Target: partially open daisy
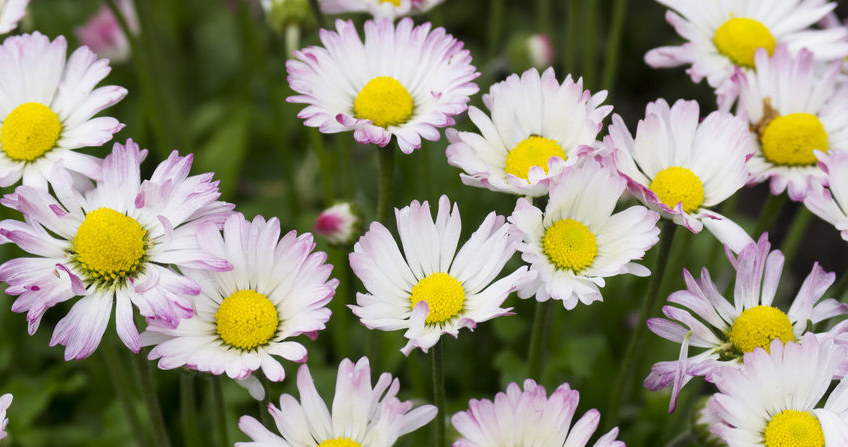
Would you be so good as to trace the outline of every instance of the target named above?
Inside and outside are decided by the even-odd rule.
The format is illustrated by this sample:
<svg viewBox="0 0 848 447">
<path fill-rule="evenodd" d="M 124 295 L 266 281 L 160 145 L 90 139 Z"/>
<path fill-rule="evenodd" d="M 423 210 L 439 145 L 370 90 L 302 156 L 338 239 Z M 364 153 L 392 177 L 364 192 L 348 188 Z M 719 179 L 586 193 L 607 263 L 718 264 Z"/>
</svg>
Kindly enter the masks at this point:
<svg viewBox="0 0 848 447">
<path fill-rule="evenodd" d="M 837 151 L 827 154 L 817 151 L 816 154 L 819 160 L 819 167 L 826 176 L 823 183 L 811 181 L 810 189 L 804 200 L 805 206 L 812 212 L 835 227 L 840 232 L 843 239 L 848 241 L 848 152 Z"/>
<path fill-rule="evenodd" d="M 325 47 L 309 47 L 295 53 L 296 59 L 287 61 L 288 81 L 292 89 L 299 94 L 288 98 L 289 102 L 308 104 L 298 115 L 308 127 L 317 127 L 324 133 L 353 131 L 356 142 L 387 146 L 394 135 L 401 150 L 406 154 L 421 147 L 421 137 L 434 142 L 441 137 L 437 128 L 454 125 L 453 116 L 465 112 L 470 96 L 480 90 L 472 81 L 479 75 L 471 64 L 471 53 L 463 48 L 463 44 L 440 28 L 431 31 L 430 22 L 414 27 L 411 19 L 405 18 L 395 26 L 390 20 L 366 21 L 365 26 L 365 42 L 360 39 L 353 22 L 338 20 L 336 24 L 337 32 L 321 29 L 320 38 Z"/>
<path fill-rule="evenodd" d="M 604 167 L 592 157 L 583 157 L 580 168 L 576 165 L 563 170 L 560 177 L 554 181 L 544 213 L 525 198 L 520 198 L 509 220 L 521 234 L 522 242 L 519 246 L 524 261 L 530 264 L 530 270 L 539 273 L 536 280 L 519 290 L 519 296 L 525 298 L 535 295 L 538 301 L 545 301 L 550 298 L 561 300 L 566 309 L 572 309 L 580 302 L 587 304 L 602 300 L 600 288 L 604 286 L 606 277 L 629 273 L 641 276 L 650 275 L 649 269 L 630 261 L 642 258 L 646 251 L 658 242 L 659 230 L 656 225 L 660 215 L 642 206 L 634 206 L 613 215 L 616 204 L 626 188 L 626 181 L 612 168 Z"/>
<path fill-rule="evenodd" d="M 356 364 L 345 358 L 339 366 L 334 398 L 330 410 L 326 405 L 316 389 L 313 379 L 306 364 L 300 367 L 297 378 L 297 385 L 301 401 L 288 394 L 280 395 L 280 408 L 270 403 L 268 408 L 280 435 L 273 433 L 252 416 L 242 416 L 239 422 L 240 429 L 251 438 L 252 442 L 236 442 L 237 447 L 391 447 L 402 436 L 416 430 L 429 422 L 436 416 L 437 410 L 433 405 L 423 405 L 413 409 L 411 401 L 401 401 L 396 397 L 400 387 L 399 381 L 388 373 L 382 373 L 372 388 L 370 365 L 367 358 L 363 357 Z"/>
<path fill-rule="evenodd" d="M 47 36 L 37 33 L 8 37 L 0 47 L 0 67 L 5 67 L 0 74 L 0 116 L 0 186 L 11 186 L 23 177 L 23 184 L 43 188 L 47 186 L 46 178 L 59 160 L 67 170 L 95 179 L 100 178 L 100 160 L 92 156 L 73 151 L 81 147 L 101 146 L 123 127 L 115 118 L 92 116 L 121 100 L 127 93 L 126 89 L 116 86 L 95 87 L 110 71 L 109 60 L 99 58 L 86 47 L 79 48 L 66 60 L 67 41 L 61 36 L 51 42 Z"/>
<path fill-rule="evenodd" d="M 698 102 L 679 100 L 671 108 L 665 100 L 661 99 L 647 105 L 645 118 L 638 123 L 634 139 L 621 117 L 615 114 L 607 136 L 604 141 L 604 151 L 614 156 L 620 173 L 627 178 L 630 191 L 651 209 L 696 233 L 706 226 L 723 244 L 730 245 L 734 251 L 739 251 L 752 240 L 743 229 L 729 219 L 711 210 L 744 186 L 748 178 L 746 162 L 754 150 L 753 144 L 745 121 L 728 113 L 712 112 L 700 122 Z"/>
<path fill-rule="evenodd" d="M 667 318 L 655 318 L 648 320 L 648 328 L 659 336 L 682 345 L 678 361 L 660 362 L 654 365 L 643 385 L 655 391 L 669 386 L 673 386 L 670 410 L 674 409 L 679 391 L 694 376 L 705 376 L 722 365 L 738 367 L 744 354 L 752 352 L 757 348 L 768 350 L 775 339 L 784 342 L 799 340 L 806 333 L 811 332 L 813 325 L 839 315 L 848 314 L 848 306 L 833 299 L 822 300 L 822 296 L 835 279 L 835 274 L 826 272 L 816 263 L 803 283 L 787 312 L 772 305 L 779 283 L 785 257 L 779 250 L 770 251 L 770 245 L 765 233 L 756 244 L 750 244 L 735 257 L 728 251 L 728 256 L 737 273 L 732 303 L 722 296 L 705 267 L 699 280 L 695 280 L 688 271 L 684 269 L 684 278 L 687 288 L 669 295 L 668 301 L 678 306 L 664 305 L 663 312 Z M 702 349 L 697 355 L 689 356 L 689 345 Z"/>
<path fill-rule="evenodd" d="M 612 106 L 601 106 L 608 93 L 603 91 L 593 95 L 583 88 L 582 79 L 575 82 L 569 74 L 561 85 L 558 81 L 552 67 L 540 75 L 536 69 L 527 70 L 520 78 L 515 74 L 491 87 L 489 94 L 483 96 L 483 100 L 491 113 L 491 117 L 472 105 L 469 109 L 469 116 L 479 130 L 480 134 L 449 129 L 445 133 L 451 144 L 447 149 L 448 163 L 465 170 L 460 176 L 464 184 L 520 195 L 542 196 L 547 194 L 551 180 L 559 175 L 564 167 L 574 164 L 579 150 L 584 147 L 594 145 L 603 120 L 612 110 Z"/>
<path fill-rule="evenodd" d="M 842 61 L 834 61 L 825 72 L 815 67 L 812 53 L 803 48 L 794 58 L 785 46 L 779 46 L 771 58 L 763 49 L 756 53 L 757 73 L 746 74 L 740 71 L 733 78 L 739 86 L 740 92 L 737 115 L 749 121 L 753 138 L 757 143 L 757 152 L 748 164 L 752 182 L 770 181 L 771 194 L 778 195 L 785 191 L 792 200 L 801 201 L 807 193 L 810 180 L 822 182 L 826 174 L 816 165 L 817 161 L 814 151 L 848 151 L 848 123 L 844 118 L 848 113 L 848 85 L 837 89 L 837 78 L 842 66 Z"/>
<path fill-rule="evenodd" d="M 94 188 L 82 193 L 76 190 L 67 171 L 55 169 L 51 185 L 57 197 L 39 188 L 21 186 L 3 198 L 2 204 L 20 211 L 27 221 L 7 220 L 0 222 L 0 243 L 12 242 L 35 256 L 12 259 L 0 266 L 0 280 L 10 285 L 4 293 L 18 297 L 12 305 L 13 312 L 26 312 L 30 335 L 36 331 L 45 312 L 54 306 L 78 296 L 67 315 L 56 324 L 50 345 L 65 345 L 65 360 L 86 358 L 96 349 L 105 331 L 114 306 L 117 333 L 126 346 L 135 352 L 140 350 L 140 337 L 133 317 L 133 304 L 142 315 L 173 327 L 193 314 L 191 297 L 202 291 L 195 281 L 178 273 L 168 266 L 224 271 L 233 268 L 227 261 L 206 251 L 197 231 L 208 222 L 220 226 L 231 212 L 232 205 L 217 201 L 220 193 L 211 173 L 189 176 L 193 156 L 180 157 L 176 151 L 156 168 L 149 180 L 140 180 L 140 164 L 148 153 L 129 139 L 125 146 L 116 143 L 112 152 L 103 161 L 101 178 Z"/>
<path fill-rule="evenodd" d="M 195 313 L 192 318 L 180 321 L 176 328 L 153 321 L 142 335 L 143 345 L 156 345 L 149 353 L 149 359 L 159 359 L 159 368 L 168 369 L 184 366 L 218 375 L 226 373 L 230 378 L 245 381 L 255 371 L 261 369 L 263 374 L 272 381 L 282 381 L 285 376 L 284 369 L 274 356 L 297 362 L 306 362 L 307 351 L 294 337 L 304 334 L 314 337 L 330 318 L 330 310 L 325 306 L 333 297 L 338 280 L 329 278 L 333 266 L 325 263 L 326 253 L 313 251 L 315 244 L 310 233 L 298 236 L 293 230 L 280 239 L 280 224 L 276 218 L 267 221 L 259 215 L 250 223 L 240 214 L 233 214 L 224 224 L 223 237 L 216 226 L 206 225 L 198 235 L 207 251 L 232 263 L 233 270 L 220 272 L 189 268 L 180 270 L 200 285 L 200 293 L 194 300 Z M 244 383 L 254 396 L 261 399 L 263 394 L 260 382 L 254 378 Z"/>
<path fill-rule="evenodd" d="M 27 7 L 30 0 L 0 0 L 0 34 L 4 34 L 9 32 L 16 28 L 20 20 L 25 16 Z"/>
<path fill-rule="evenodd" d="M 475 329 L 477 323 L 508 314 L 509 310 L 500 307 L 510 293 L 534 279 L 535 275 L 523 266 L 507 276 L 492 282 L 515 252 L 520 237 L 502 217 L 492 212 L 457 252 L 461 226 L 459 211 L 455 203 L 452 210 L 448 196 L 441 196 L 438 213 L 434 223 L 428 202 L 420 203 L 414 200 L 409 206 L 396 211 L 397 227 L 404 253 L 402 254 L 391 234 L 381 223 L 374 222 L 367 233 L 354 245 L 354 252 L 350 254 L 351 268 L 370 293 L 357 293 L 357 305 L 349 306 L 367 328 L 389 331 L 407 329 L 405 336 L 409 341 L 402 351 L 407 355 L 416 347 L 426 351 L 437 343 L 443 334 L 457 335 L 461 328 Z"/>
<path fill-rule="evenodd" d="M 647 63 L 655 68 L 664 67 L 689 66 L 687 71 L 695 83 L 706 77 L 709 85 L 718 89 L 720 106 L 729 107 L 734 96 L 733 86 L 729 81 L 737 66 L 748 72 L 755 68 L 755 51 L 761 47 L 771 55 L 780 44 L 785 44 L 793 54 L 806 47 L 813 51 L 818 61 L 830 61 L 848 56 L 848 29 L 840 26 L 824 30 L 813 28 L 816 23 L 827 16 L 836 7 L 836 3 L 823 0 L 717 0 L 705 2 L 686 0 L 656 0 L 671 9 L 666 13 L 666 19 L 687 42 L 683 45 L 657 48 L 647 53 L 645 57 Z"/>
<path fill-rule="evenodd" d="M 548 398 L 545 388 L 528 378 L 522 388 L 516 383 L 511 383 L 505 392 L 498 393 L 493 402 L 487 399 L 470 401 L 468 410 L 457 413 L 452 417 L 452 424 L 461 436 L 451 447 L 491 447 L 495 446 L 514 447 L 522 446 L 569 447 L 585 447 L 598 427 L 601 413 L 592 408 L 571 425 L 579 402 L 579 392 L 570 388 L 567 383 L 559 386 Z M 625 447 L 624 442 L 616 440 L 619 428 L 614 428 L 594 442 L 593 447 Z"/>
<path fill-rule="evenodd" d="M 322 0 L 320 4 L 322 11 L 328 14 L 334 14 L 354 12 L 368 12 L 375 18 L 385 18 L 393 20 L 398 17 L 422 13 L 443 2 L 445 0 Z"/>
<path fill-rule="evenodd" d="M 848 381 L 842 380 L 832 392 L 828 393 L 838 369 L 848 352 L 834 345 L 831 340 L 818 340 L 814 334 L 806 334 L 801 341 L 783 344 L 779 339 L 772 341 L 768 350 L 761 349 L 745 354 L 742 368 L 723 367 L 715 371 L 711 378 L 720 391 L 709 400 L 708 409 L 718 421 L 710 430 L 725 441 L 729 447 L 763 446 L 768 447 L 834 447 L 848 445 Z M 818 403 L 826 396 L 823 406 Z"/>
</svg>

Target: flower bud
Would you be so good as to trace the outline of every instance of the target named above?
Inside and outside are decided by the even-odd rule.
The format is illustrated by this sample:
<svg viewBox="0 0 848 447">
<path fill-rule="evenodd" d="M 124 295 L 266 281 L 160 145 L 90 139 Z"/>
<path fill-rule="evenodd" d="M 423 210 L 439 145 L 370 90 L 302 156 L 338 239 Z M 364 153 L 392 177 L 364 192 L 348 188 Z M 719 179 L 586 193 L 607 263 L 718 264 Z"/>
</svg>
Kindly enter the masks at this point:
<svg viewBox="0 0 848 447">
<path fill-rule="evenodd" d="M 76 29 L 75 33 L 80 43 L 88 47 L 102 58 L 106 58 L 115 63 L 126 62 L 131 57 L 131 49 L 130 44 L 118 21 L 110 9 L 104 5 L 84 24 Z M 138 29 L 138 22 L 131 0 L 122 0 L 117 2 L 118 7 L 127 23 L 128 27 L 135 33 Z"/>
<path fill-rule="evenodd" d="M 266 14 L 267 20 L 272 29 L 280 33 L 284 33 L 291 26 L 295 26 L 302 27 L 311 26 L 313 19 L 312 14 L 308 0 L 261 0 L 262 7 Z"/>
<path fill-rule="evenodd" d="M 554 63 L 555 55 L 553 47 L 551 43 L 550 38 L 547 34 L 519 34 L 512 38 L 509 43 L 507 49 L 507 57 L 511 71 L 519 73 L 523 72 L 531 68 L 536 68 L 542 70 L 550 66 Z"/>
<path fill-rule="evenodd" d="M 344 202 L 335 205 L 322 212 L 317 218 L 314 225 L 314 232 L 319 235 L 325 237 L 331 244 L 343 246 L 352 244 L 362 233 L 361 217 L 355 206 L 348 202 Z"/>
</svg>

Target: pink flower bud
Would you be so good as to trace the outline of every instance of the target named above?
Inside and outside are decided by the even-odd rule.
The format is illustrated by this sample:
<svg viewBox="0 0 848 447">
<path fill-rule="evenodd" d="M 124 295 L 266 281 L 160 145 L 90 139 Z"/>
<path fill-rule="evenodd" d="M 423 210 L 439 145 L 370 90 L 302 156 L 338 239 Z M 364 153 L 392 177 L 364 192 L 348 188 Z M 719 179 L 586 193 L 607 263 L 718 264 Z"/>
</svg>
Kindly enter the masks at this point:
<svg viewBox="0 0 848 447">
<path fill-rule="evenodd" d="M 330 243 L 338 245 L 347 245 L 352 243 L 354 238 L 360 234 L 361 220 L 353 206 L 347 202 L 337 204 L 323 211 L 317 218 L 314 225 L 314 229 L 315 233 L 327 239 Z"/>
<path fill-rule="evenodd" d="M 129 41 L 123 32 L 118 21 L 109 8 L 104 6 L 82 26 L 74 30 L 80 43 L 88 47 L 100 57 L 109 59 L 113 62 L 126 62 L 130 57 L 131 53 Z M 118 5 L 130 29 L 134 32 L 138 30 L 137 18 L 131 2 L 126 0 L 119 0 Z"/>
</svg>

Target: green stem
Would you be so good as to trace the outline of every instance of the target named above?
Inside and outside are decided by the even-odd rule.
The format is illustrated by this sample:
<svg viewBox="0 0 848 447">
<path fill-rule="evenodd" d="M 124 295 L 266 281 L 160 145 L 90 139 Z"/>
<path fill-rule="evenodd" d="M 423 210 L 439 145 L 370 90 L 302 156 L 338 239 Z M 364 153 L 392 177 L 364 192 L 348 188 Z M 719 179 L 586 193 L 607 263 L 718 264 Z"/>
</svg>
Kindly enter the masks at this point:
<svg viewBox="0 0 848 447">
<path fill-rule="evenodd" d="M 137 434 L 136 439 L 139 446 L 147 446 L 149 441 L 147 430 L 143 429 L 135 410 L 132 397 L 133 391 L 124 367 L 118 355 L 112 338 L 107 335 L 99 351 L 101 353 L 105 366 L 118 398 L 129 421 L 133 433 Z"/>
<path fill-rule="evenodd" d="M 691 442 L 696 441 L 694 434 L 689 430 L 681 433 L 671 440 L 665 447 L 680 447 L 690 445 Z"/>
<path fill-rule="evenodd" d="M 445 407 L 445 384 L 443 358 L 443 346 L 440 339 L 432 349 L 432 365 L 434 392 L 434 402 L 438 410 L 435 420 L 435 427 L 436 447 L 445 447 L 446 443 L 445 420 L 446 420 Z"/>
<path fill-rule="evenodd" d="M 392 198 L 394 179 L 395 151 L 395 147 L 377 148 L 379 159 L 379 172 L 378 195 L 377 220 L 384 225 L 388 227 L 388 222 L 391 217 L 392 203 Z"/>
<path fill-rule="evenodd" d="M 348 350 L 348 341 L 351 335 L 349 329 L 347 304 L 349 303 L 348 299 L 354 289 L 351 271 L 347 257 L 347 251 L 342 249 L 333 249 L 330 255 L 334 260 L 333 266 L 337 269 L 335 273 L 340 280 L 335 296 L 330 303 L 333 324 L 330 326 L 332 331 L 335 358 L 341 358 L 352 357 Z"/>
<path fill-rule="evenodd" d="M 656 306 L 661 284 L 667 268 L 671 250 L 678 225 L 667 219 L 662 221 L 662 229 L 659 249 L 657 253 L 651 278 L 639 314 L 638 320 L 628 344 L 611 396 L 607 410 L 604 414 L 606 421 L 605 426 L 610 427 L 617 425 L 621 405 L 627 388 L 637 373 L 635 366 L 643 348 L 647 318 L 653 313 Z"/>
<path fill-rule="evenodd" d="M 552 10 L 551 0 L 537 0 L 537 26 L 540 31 L 544 33 L 550 33 L 552 28 L 551 24 Z"/>
<path fill-rule="evenodd" d="M 218 429 L 218 437 L 219 445 L 223 447 L 229 447 L 228 432 L 227 428 L 228 424 L 226 405 L 223 394 L 222 381 L 220 376 L 211 376 L 211 389 L 213 400 L 213 410 L 215 418 L 215 423 Z"/>
<path fill-rule="evenodd" d="M 162 413 L 155 384 L 154 378 L 149 364 L 144 355 L 135 355 L 133 358 L 133 363 L 139 376 L 142 394 L 145 400 L 145 404 L 149 415 L 151 427 L 153 433 L 154 445 L 158 447 L 168 447 L 171 445 L 169 437 Z"/>
<path fill-rule="evenodd" d="M 320 28 L 327 28 L 327 24 L 326 19 L 320 7 L 318 0 L 309 0 L 309 3 L 316 22 Z"/>
<path fill-rule="evenodd" d="M 183 440 L 183 444 L 187 447 L 196 447 L 199 445 L 198 440 L 197 415 L 197 411 L 195 399 L 194 378 L 193 373 L 186 371 L 180 371 L 180 397 L 181 419 L 181 427 Z"/>
<path fill-rule="evenodd" d="M 340 161 L 339 166 L 339 170 L 341 181 L 343 188 L 342 196 L 348 199 L 354 199 L 356 195 L 356 188 L 353 175 L 352 173 L 355 159 L 354 160 L 353 151 L 350 142 L 349 136 L 339 134 L 336 138 L 337 144 L 338 156 Z"/>
<path fill-rule="evenodd" d="M 583 3 L 585 16 L 584 20 L 585 28 L 583 33 L 584 37 L 582 48 L 583 50 L 583 62 L 582 67 L 584 82 L 584 88 L 591 89 L 596 81 L 597 55 L 596 49 L 597 41 L 597 37 L 598 5 L 599 1 L 595 0 L 590 0 Z"/>
<path fill-rule="evenodd" d="M 262 385 L 264 392 L 264 397 L 259 403 L 259 409 L 260 419 L 263 425 L 267 427 L 274 427 L 274 422 L 268 410 L 271 400 L 271 385 L 269 379 L 263 374 L 256 374 Z"/>
<path fill-rule="evenodd" d="M 500 42 L 503 29 L 505 2 L 505 0 L 491 0 L 489 7 L 488 38 L 488 60 L 494 59 L 500 50 Z"/>
<path fill-rule="evenodd" d="M 786 259 L 793 259 L 796 252 L 812 221 L 812 214 L 803 206 L 799 206 L 786 237 L 781 245 L 781 249 Z"/>
<path fill-rule="evenodd" d="M 543 342 L 549 321 L 548 302 L 537 302 L 534 317 L 533 325 L 531 331 L 528 360 L 528 377 L 537 381 L 541 382 L 544 358 L 544 344 Z"/>
<path fill-rule="evenodd" d="M 309 137 L 311 141 L 319 162 L 319 168 L 322 182 L 323 198 L 326 206 L 329 206 L 334 201 L 334 184 L 333 186 L 334 171 L 331 160 L 325 149 L 323 142 L 323 135 L 316 129 L 309 129 Z"/>
<path fill-rule="evenodd" d="M 829 295 L 838 301 L 842 301 L 842 298 L 848 290 L 848 268 L 839 279 L 837 283 L 833 287 L 832 291 Z"/>
<path fill-rule="evenodd" d="M 612 89 L 618 69 L 619 56 L 624 28 L 626 12 L 627 12 L 627 0 L 614 0 L 613 8 L 610 23 L 610 31 L 607 37 L 605 56 L 604 57 L 606 61 L 603 74 L 601 87 L 605 90 Z"/>
<path fill-rule="evenodd" d="M 579 4 L 578 0 L 568 0 L 568 14 L 566 19 L 565 34 L 565 42 L 563 54 L 563 64 L 566 73 L 571 73 L 575 78 L 577 73 L 577 44 L 576 40 L 579 11 Z"/>
<path fill-rule="evenodd" d="M 774 223 L 776 219 L 787 202 L 787 197 L 785 194 L 777 195 L 771 195 L 771 193 L 762 209 L 758 223 L 752 236 L 756 239 L 765 232 L 769 230 Z"/>
</svg>

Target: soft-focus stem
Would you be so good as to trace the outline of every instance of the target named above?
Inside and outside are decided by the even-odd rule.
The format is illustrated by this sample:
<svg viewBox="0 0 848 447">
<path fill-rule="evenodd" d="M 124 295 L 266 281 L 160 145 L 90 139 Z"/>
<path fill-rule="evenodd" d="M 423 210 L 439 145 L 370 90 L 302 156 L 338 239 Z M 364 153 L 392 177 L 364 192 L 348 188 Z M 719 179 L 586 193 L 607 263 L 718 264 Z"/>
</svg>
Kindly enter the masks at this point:
<svg viewBox="0 0 848 447">
<path fill-rule="evenodd" d="M 318 0 L 309 0 L 310 7 L 315 18 L 316 22 L 320 28 L 327 28 L 327 24 L 326 19 L 320 7 Z"/>
<path fill-rule="evenodd" d="M 577 78 L 577 59 L 576 55 L 577 51 L 576 40 L 579 9 L 579 4 L 578 0 L 567 0 L 568 4 L 568 14 L 566 18 L 565 35 L 565 44 L 563 54 L 563 64 L 566 73 L 570 73 Z"/>
<path fill-rule="evenodd" d="M 127 379 L 127 375 L 119 357 L 111 337 L 107 334 L 99 350 L 103 359 L 110 379 L 112 383 L 118 398 L 128 419 L 133 432 L 137 434 L 136 439 L 139 446 L 147 446 L 149 439 L 139 420 L 134 407 L 132 396 L 132 386 Z"/>
<path fill-rule="evenodd" d="M 274 422 L 268 410 L 271 402 L 271 395 L 270 393 L 271 389 L 269 380 L 263 373 L 258 373 L 256 374 L 262 385 L 264 393 L 264 397 L 259 403 L 259 409 L 260 419 L 263 425 L 267 427 L 274 427 Z"/>
<path fill-rule="evenodd" d="M 446 443 L 445 420 L 446 420 L 445 407 L 445 384 L 443 358 L 443 346 L 440 339 L 432 349 L 432 365 L 434 392 L 434 402 L 438 410 L 435 420 L 435 427 L 436 447 L 445 447 Z"/>
<path fill-rule="evenodd" d="M 610 428 L 617 425 L 621 405 L 627 386 L 632 383 L 637 372 L 635 367 L 642 350 L 645 336 L 646 322 L 656 306 L 661 284 L 662 284 L 677 229 L 677 225 L 665 218 L 662 222 L 660 244 L 652 271 L 652 275 L 640 311 L 638 321 L 631 336 L 612 391 L 608 408 L 604 415 L 606 419 L 606 427 Z"/>
<path fill-rule="evenodd" d="M 605 90 L 609 90 L 613 87 L 618 70 L 619 56 L 624 28 L 627 9 L 627 0 L 614 0 L 610 22 L 609 32 L 607 36 L 606 48 L 604 57 L 606 61 L 602 78 L 601 88 Z"/>
<path fill-rule="evenodd" d="M 215 418 L 215 423 L 218 429 L 218 435 L 219 445 L 223 447 L 229 447 L 230 446 L 228 438 L 228 422 L 226 409 L 226 405 L 223 394 L 222 382 L 220 376 L 211 376 L 211 387 L 213 402 L 213 410 Z"/>
<path fill-rule="evenodd" d="M 395 161 L 394 163 L 395 153 L 395 148 L 391 147 L 387 147 L 378 149 L 379 167 L 377 221 L 388 227 L 388 222 L 391 217 Z"/>
<path fill-rule="evenodd" d="M 503 29 L 504 19 L 505 0 L 491 0 L 489 7 L 488 38 L 488 59 L 491 60 L 500 52 L 500 42 Z"/>
<path fill-rule="evenodd" d="M 763 207 L 756 227 L 752 237 L 756 240 L 765 232 L 769 230 L 774 223 L 787 201 L 787 197 L 785 194 L 777 195 L 772 195 L 770 194 Z"/>
<path fill-rule="evenodd" d="M 293 57 L 293 53 L 300 48 L 301 26 L 295 24 L 291 24 L 286 27 L 285 32 L 285 38 L 286 58 Z"/>
<path fill-rule="evenodd" d="M 158 447 L 168 447 L 171 445 L 162 413 L 153 375 L 149 364 L 144 355 L 135 355 L 133 358 L 133 363 L 139 376 L 142 393 L 149 416 L 151 427 L 153 434 L 154 445 Z"/>
<path fill-rule="evenodd" d="M 848 269 L 846 269 L 833 287 L 832 292 L 828 296 L 832 297 L 838 301 L 842 301 L 842 298 L 848 290 Z"/>
<path fill-rule="evenodd" d="M 187 371 L 180 371 L 180 398 L 181 428 L 183 441 L 183 445 L 187 447 L 197 447 L 199 434 L 197 426 L 197 409 L 195 400 L 194 377 L 192 373 Z"/>
<path fill-rule="evenodd" d="M 598 5 L 600 2 L 596 0 L 590 0 L 583 3 L 585 16 L 584 21 L 583 43 L 582 47 L 583 51 L 583 60 L 582 69 L 584 81 L 584 87 L 588 89 L 594 88 L 596 84 L 597 56 L 596 48 L 597 44 L 597 35 Z"/>
<path fill-rule="evenodd" d="M 549 312 L 547 300 L 546 302 L 537 302 L 534 317 L 533 325 L 531 331 L 528 360 L 528 377 L 537 381 L 541 382 L 544 358 L 544 341 L 550 319 L 548 318 Z"/>
<path fill-rule="evenodd" d="M 551 0 L 537 0 L 537 26 L 539 30 L 543 33 L 550 33 L 552 26 L 551 27 L 552 7 Z"/>
<path fill-rule="evenodd" d="M 309 139 L 319 161 L 319 167 L 322 184 L 323 198 L 326 206 L 330 206 L 334 199 L 334 183 L 333 185 L 334 171 L 332 161 L 324 147 L 323 136 L 317 129 L 309 129 Z"/>
<path fill-rule="evenodd" d="M 333 349 L 335 358 L 355 358 L 352 354 L 348 352 L 348 341 L 351 336 L 348 321 L 349 318 L 347 305 L 354 289 L 353 277 L 347 256 L 347 249 L 333 249 L 331 255 L 334 261 L 334 272 L 337 278 L 341 279 L 335 295 L 330 304 L 332 315 L 332 322 L 331 327 L 333 338 Z"/>
<path fill-rule="evenodd" d="M 799 206 L 791 225 L 781 247 L 781 249 L 786 259 L 792 260 L 812 221 L 812 214 L 803 206 Z"/>
</svg>

